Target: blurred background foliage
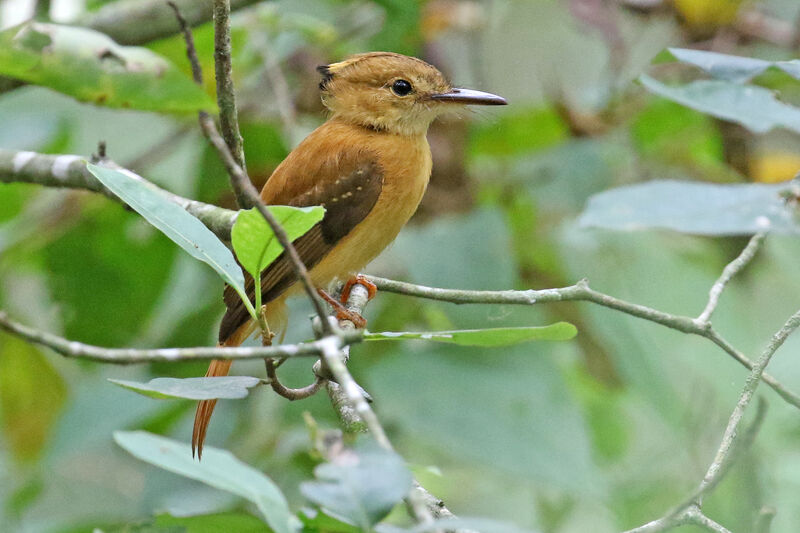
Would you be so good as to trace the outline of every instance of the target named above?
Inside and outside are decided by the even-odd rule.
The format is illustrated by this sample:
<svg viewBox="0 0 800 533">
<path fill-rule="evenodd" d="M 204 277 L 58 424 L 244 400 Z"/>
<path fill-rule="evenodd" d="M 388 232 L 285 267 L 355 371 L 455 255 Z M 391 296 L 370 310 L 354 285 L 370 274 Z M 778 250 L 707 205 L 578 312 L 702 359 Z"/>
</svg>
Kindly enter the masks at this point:
<svg viewBox="0 0 800 533">
<path fill-rule="evenodd" d="M 433 286 L 471 289 L 548 288 L 589 277 L 594 288 L 628 300 L 680 314 L 699 314 L 712 281 L 745 244 L 742 238 L 701 238 L 665 232 L 616 233 L 577 227 L 576 220 L 590 195 L 620 185 L 662 178 L 732 183 L 788 181 L 800 168 L 798 135 L 778 131 L 761 136 L 649 94 L 633 82 L 665 46 L 691 47 L 776 60 L 796 57 L 795 25 L 800 9 L 795 0 L 594 1 L 590 0 L 277 0 L 255 4 L 234 14 L 234 63 L 248 167 L 259 186 L 292 147 L 323 120 L 314 67 L 356 52 L 385 49 L 418 56 L 440 67 L 457 84 L 503 94 L 513 105 L 441 119 L 429 132 L 435 168 L 428 192 L 413 222 L 367 272 Z M 580 329 L 574 342 L 528 344 L 505 349 L 466 348 L 411 342 L 357 346 L 349 367 L 376 400 L 374 407 L 421 482 L 458 514 L 491 516 L 544 532 L 616 531 L 652 520 L 683 498 L 705 472 L 743 384 L 746 372 L 708 342 L 588 304 L 562 303 L 533 308 L 448 305 L 381 293 L 366 310 L 372 331 L 529 325 L 567 319 Z M 122 367 L 75 363 L 0 333 L 0 531 L 85 532 L 98 525 L 147 523 L 154 514 L 184 515 L 228 511 L 245 505 L 231 496 L 138 462 L 114 445 L 110 434 L 117 429 L 143 429 L 187 442 L 191 431 L 193 401 L 155 401 L 119 389 L 106 378 L 146 380 L 154 376 L 198 377 L 206 371 L 202 363 Z M 220 281 L 136 215 L 98 195 L 15 184 L 0 186 L 0 307 L 26 323 L 90 344 L 139 347 L 212 345 L 223 308 Z M 229 207 L 234 204 L 222 166 L 199 134 L 194 117 L 99 108 L 32 85 L 0 94 L 0 148 L 89 155 L 105 139 L 112 159 L 176 193 Z M 244 400 L 220 402 L 208 439 L 275 479 L 295 508 L 304 501 L 298 488 L 315 466 L 304 411 L 324 427 L 338 426 L 325 394 L 292 404 L 261 388 Z M 773 532 L 800 529 L 800 421 L 795 410 L 765 390 L 771 409 L 755 445 L 705 503 L 705 512 L 734 531 L 749 531 L 762 504 L 777 508 Z M 798 239 L 777 236 L 727 291 L 714 321 L 718 329 L 747 354 L 755 354 L 800 302 Z M 112 3 L 106 0 L 40 1 L 40 16 L 67 23 Z M 770 366 L 770 372 L 794 390 L 800 388 L 799 339 L 793 338 Z M 209 95 L 213 95 L 213 28 L 208 23 L 194 30 Z M 145 44 L 188 74 L 183 41 L 176 36 Z M 0 24 L 6 28 L 31 16 L 31 1 L 0 1 Z M 308 307 L 295 302 L 289 341 L 309 337 Z M 289 384 L 304 385 L 310 375 L 308 361 L 291 361 L 283 367 Z M 235 364 L 235 374 L 263 375 L 262 363 Z"/>
</svg>

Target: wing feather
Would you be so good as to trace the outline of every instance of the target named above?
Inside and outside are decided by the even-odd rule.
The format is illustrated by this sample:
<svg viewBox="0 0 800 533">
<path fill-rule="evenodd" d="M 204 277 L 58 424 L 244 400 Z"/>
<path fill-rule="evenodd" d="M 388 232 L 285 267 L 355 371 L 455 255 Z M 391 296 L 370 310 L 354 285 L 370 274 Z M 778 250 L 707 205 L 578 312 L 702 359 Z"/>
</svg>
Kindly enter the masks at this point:
<svg viewBox="0 0 800 533">
<path fill-rule="evenodd" d="M 339 241 L 352 231 L 370 212 L 380 196 L 383 183 L 383 171 L 376 156 L 362 150 L 351 150 L 324 159 L 317 171 L 318 179 L 305 191 L 290 198 L 285 194 L 274 194 L 271 203 L 303 207 L 321 205 L 327 209 L 323 219 L 308 232 L 293 242 L 300 257 L 309 270 L 319 263 Z M 297 277 L 285 251 L 261 273 L 262 300 L 264 304 L 277 298 L 296 282 Z M 222 343 L 249 319 L 249 314 L 234 290 L 227 286 L 223 295 L 227 310 L 220 325 L 219 339 Z M 246 289 L 248 297 L 254 303 L 254 283 L 251 277 L 246 275 Z M 292 179 L 284 173 L 276 177 L 284 183 Z M 303 177 L 308 184 L 307 176 Z M 270 186 L 269 181 L 265 190 Z"/>
</svg>

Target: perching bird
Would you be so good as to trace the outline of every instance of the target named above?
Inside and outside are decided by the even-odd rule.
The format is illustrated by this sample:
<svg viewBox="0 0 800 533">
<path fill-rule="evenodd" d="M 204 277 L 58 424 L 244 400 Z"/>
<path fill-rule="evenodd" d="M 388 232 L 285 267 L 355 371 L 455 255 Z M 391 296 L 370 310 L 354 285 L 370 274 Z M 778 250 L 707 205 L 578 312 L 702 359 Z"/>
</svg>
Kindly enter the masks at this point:
<svg viewBox="0 0 800 533">
<path fill-rule="evenodd" d="M 300 143 L 274 171 L 260 194 L 266 205 L 286 205 L 298 207 L 322 205 L 326 210 L 323 220 L 294 243 L 316 287 L 325 287 L 335 279 L 345 280 L 360 270 L 390 244 L 415 211 L 424 193 L 431 173 L 432 161 L 426 134 L 430 123 L 441 114 L 466 104 L 503 105 L 507 103 L 502 97 L 478 91 L 454 88 L 436 68 L 421 60 L 393 53 L 376 52 L 355 55 L 341 62 L 317 68 L 323 77 L 320 86 L 322 101 L 330 112 L 330 118 Z M 283 254 L 263 272 L 261 285 L 267 321 L 273 331 L 284 329 L 286 324 L 286 298 L 300 285 L 288 258 Z M 255 331 L 255 326 L 236 292 L 227 287 L 224 298 L 227 308 L 220 327 L 219 342 L 221 346 L 238 346 Z M 198 402 L 191 447 L 201 455 L 206 432 L 216 400 Z M 213 360 L 205 376 L 223 376 L 228 373 L 231 361 Z M 254 284 L 249 279 L 248 294 L 253 301 Z"/>
</svg>

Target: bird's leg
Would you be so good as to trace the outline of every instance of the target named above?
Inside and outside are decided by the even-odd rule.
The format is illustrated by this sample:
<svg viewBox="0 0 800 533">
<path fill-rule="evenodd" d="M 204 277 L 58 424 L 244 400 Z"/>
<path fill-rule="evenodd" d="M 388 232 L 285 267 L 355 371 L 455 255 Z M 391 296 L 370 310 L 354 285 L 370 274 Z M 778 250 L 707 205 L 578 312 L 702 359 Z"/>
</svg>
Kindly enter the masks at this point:
<svg viewBox="0 0 800 533">
<path fill-rule="evenodd" d="M 345 284 L 341 291 L 340 300 L 341 304 L 346 304 L 349 298 L 352 287 L 357 284 L 360 284 L 368 290 L 368 301 L 375 297 L 377 290 L 377 286 L 366 278 L 365 276 L 358 274 L 358 275 L 351 277 Z"/>
<path fill-rule="evenodd" d="M 317 292 L 336 312 L 336 316 L 337 320 L 348 320 L 352 322 L 357 329 L 364 329 L 367 323 L 366 319 L 358 313 L 348 310 L 344 305 L 328 294 L 322 289 L 317 288 Z"/>
</svg>

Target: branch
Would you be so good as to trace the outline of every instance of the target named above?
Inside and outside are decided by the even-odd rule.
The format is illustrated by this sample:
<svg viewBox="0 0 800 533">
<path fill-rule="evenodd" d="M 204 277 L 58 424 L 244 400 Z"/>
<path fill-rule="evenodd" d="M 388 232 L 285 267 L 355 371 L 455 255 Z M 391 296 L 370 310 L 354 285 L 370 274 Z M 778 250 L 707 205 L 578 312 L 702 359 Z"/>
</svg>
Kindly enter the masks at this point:
<svg viewBox="0 0 800 533">
<path fill-rule="evenodd" d="M 712 326 L 708 319 L 716 307 L 720 295 L 730 279 L 744 267 L 753 257 L 765 237 L 759 234 L 753 237 L 740 255 L 725 267 L 723 273 L 711 289 L 709 302 L 699 318 L 669 314 L 658 310 L 621 300 L 591 289 L 585 279 L 572 286 L 552 289 L 533 290 L 480 291 L 434 288 L 372 276 L 366 277 L 382 291 L 459 304 L 491 304 L 532 305 L 564 301 L 587 301 L 665 326 L 684 333 L 696 335 L 709 339 L 749 370 L 753 370 L 755 363 L 728 343 Z M 761 379 L 788 403 L 800 409 L 800 396 L 788 390 L 774 376 L 764 373 Z"/>
<path fill-rule="evenodd" d="M 312 342 L 264 347 L 205 347 L 148 349 L 105 348 L 68 340 L 56 335 L 30 328 L 10 319 L 6 312 L 0 311 L 0 329 L 27 341 L 47 347 L 66 357 L 91 360 L 100 362 L 125 365 L 129 364 L 219 359 L 232 360 L 275 357 L 285 358 L 289 357 L 318 356 L 332 346 L 343 347 L 362 340 L 362 331 L 339 332 L 336 336 L 323 338 Z"/>
<path fill-rule="evenodd" d="M 232 187 L 241 205 L 254 205 L 270 227 L 290 259 L 292 267 L 319 317 L 326 317 L 325 307 L 319 297 L 305 265 L 293 245 L 283 227 L 266 207 L 244 168 L 238 164 L 229 146 L 220 135 L 211 117 L 207 113 L 199 112 L 200 126 L 205 136 L 217 151 L 229 175 Z M 176 4 L 169 6 L 174 10 L 185 39 L 187 50 L 187 56 L 191 64 L 194 78 L 199 85 L 202 81 L 202 70 L 198 61 L 191 33 Z M 334 331 L 326 320 L 322 320 L 324 335 L 333 335 Z M 215 19 L 215 25 L 229 25 L 228 17 Z M 231 75 L 230 69 L 218 69 L 216 74 Z M 214 34 L 229 34 L 229 29 L 216 29 Z M 233 88 L 230 78 L 227 83 L 221 84 Z M 235 104 L 228 112 L 236 114 Z M 215 0 L 215 2 L 223 2 L 227 4 L 227 0 Z M 220 57 L 215 54 L 215 60 L 219 61 Z M 236 133 L 238 137 L 238 122 Z"/>
<path fill-rule="evenodd" d="M 352 377 L 345 364 L 349 357 L 349 345 L 336 348 L 332 345 L 323 355 L 324 365 L 315 364 L 315 373 L 321 377 L 327 377 L 330 372 L 332 379 L 327 382 L 327 390 L 332 404 L 337 412 L 346 432 L 355 433 L 370 432 L 381 446 L 389 450 L 393 448 L 379 420 L 365 398 L 365 393 Z M 435 518 L 454 517 L 453 513 L 448 509 L 442 500 L 436 497 L 415 480 L 412 488 L 405 500 L 415 517 L 422 523 L 426 523 Z M 369 299 L 369 289 L 357 282 L 351 288 L 348 300 L 345 304 L 346 309 L 353 313 L 361 314 Z M 350 320 L 339 320 L 339 329 L 342 333 L 356 331 L 355 326 Z"/>
<path fill-rule="evenodd" d="M 731 415 L 720 445 L 714 458 L 698 488 L 687 500 L 665 516 L 654 521 L 629 531 L 626 533 L 640 533 L 664 531 L 687 523 L 691 523 L 704 527 L 708 530 L 719 533 L 729 532 L 725 528 L 704 515 L 701 510 L 703 496 L 715 488 L 727 472 L 734 459 L 736 449 L 742 449 L 750 446 L 763 421 L 765 413 L 765 404 L 760 402 L 756 418 L 751 428 L 740 437 L 739 430 L 744 414 L 752 400 L 766 368 L 775 352 L 782 346 L 785 341 L 800 325 L 800 311 L 796 311 L 787 321 L 780 330 L 776 332 L 753 366 L 736 406 Z"/>
<path fill-rule="evenodd" d="M 237 165 L 246 171 L 242 138 L 239 129 L 238 119 L 232 75 L 231 41 L 230 32 L 230 0 L 214 0 L 215 57 L 215 70 L 217 101 L 220 112 L 220 126 L 223 137 Z M 255 205 L 248 196 L 239 189 L 235 189 L 240 208 L 249 208 Z"/>
<path fill-rule="evenodd" d="M 114 194 L 103 186 L 86 168 L 86 159 L 78 155 L 48 155 L 32 152 L 0 149 L 0 183 L 28 183 L 51 187 L 83 189 L 102 194 L 114 200 L 119 200 Z M 179 196 L 151 184 L 171 200 L 199 219 L 213 232 L 224 241 L 230 240 L 230 232 L 237 212 Z M 115 168 L 124 172 L 130 177 L 149 183 L 146 179 L 126 169 L 121 168 L 106 161 L 98 163 Z"/>
<path fill-rule="evenodd" d="M 745 411 L 750 403 L 766 369 L 773 355 L 788 337 L 792 333 L 800 326 L 800 311 L 797 311 L 772 338 L 770 342 L 755 363 L 747 380 L 743 391 L 731 416 L 719 449 L 715 458 L 708 470 L 700 487 L 701 492 L 708 485 L 715 484 L 725 464 L 737 435 L 738 427 Z"/>
<path fill-rule="evenodd" d="M 698 316 L 697 320 L 701 325 L 710 321 L 711 316 L 717 306 L 721 294 L 726 286 L 734 276 L 746 266 L 754 257 L 761 245 L 765 237 L 765 233 L 760 233 L 754 235 L 736 259 L 729 263 L 724 269 L 721 275 L 710 290 L 708 303 L 702 313 Z"/>
<path fill-rule="evenodd" d="M 78 20 L 76 24 L 91 28 L 106 34 L 120 44 L 129 45 L 138 45 L 174 35 L 179 32 L 174 17 L 164 0 L 121 0 L 106 5 L 93 13 L 88 13 Z M 212 20 L 213 13 L 212 0 L 175 0 L 176 4 L 187 20 L 189 26 L 194 27 Z M 260 0 L 231 0 L 231 10 L 237 10 L 255 4 Z"/>
</svg>

